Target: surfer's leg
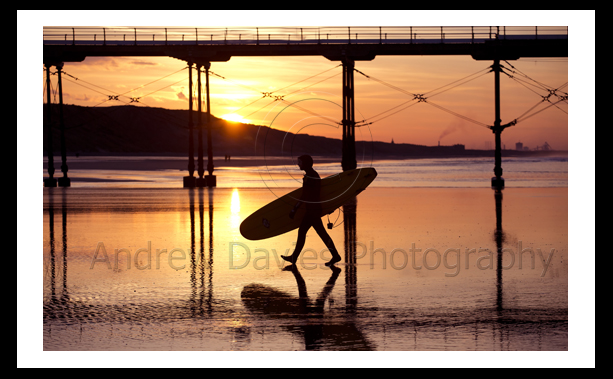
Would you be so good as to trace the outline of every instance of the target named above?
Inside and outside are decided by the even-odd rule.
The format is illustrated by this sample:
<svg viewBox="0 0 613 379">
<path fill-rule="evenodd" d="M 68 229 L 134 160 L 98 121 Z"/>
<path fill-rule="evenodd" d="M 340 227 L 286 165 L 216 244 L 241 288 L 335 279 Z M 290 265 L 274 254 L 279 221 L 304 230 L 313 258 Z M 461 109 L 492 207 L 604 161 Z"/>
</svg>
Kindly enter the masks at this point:
<svg viewBox="0 0 613 379">
<path fill-rule="evenodd" d="M 304 246 L 306 238 L 306 234 L 312 225 L 312 220 L 307 216 L 305 216 L 302 221 L 300 226 L 298 230 L 298 236 L 295 248 L 293 252 L 290 256 L 280 256 L 285 260 L 293 264 L 295 264 Z"/>
<path fill-rule="evenodd" d="M 337 262 L 341 261 L 341 257 L 338 252 L 335 246 L 333 241 L 327 232 L 320 218 L 319 218 L 313 222 L 313 226 L 316 231 L 332 255 L 332 259 L 326 263 L 326 266 L 330 266 Z"/>
</svg>

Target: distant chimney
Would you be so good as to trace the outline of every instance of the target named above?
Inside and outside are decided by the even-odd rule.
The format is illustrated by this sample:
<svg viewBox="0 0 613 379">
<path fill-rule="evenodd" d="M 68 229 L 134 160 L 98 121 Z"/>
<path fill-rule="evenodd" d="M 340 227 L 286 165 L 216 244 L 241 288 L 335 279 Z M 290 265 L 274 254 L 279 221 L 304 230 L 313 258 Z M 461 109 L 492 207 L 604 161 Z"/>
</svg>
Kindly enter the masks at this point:
<svg viewBox="0 0 613 379">
<path fill-rule="evenodd" d="M 438 142 L 438 146 L 440 147 L 440 139 Z"/>
</svg>

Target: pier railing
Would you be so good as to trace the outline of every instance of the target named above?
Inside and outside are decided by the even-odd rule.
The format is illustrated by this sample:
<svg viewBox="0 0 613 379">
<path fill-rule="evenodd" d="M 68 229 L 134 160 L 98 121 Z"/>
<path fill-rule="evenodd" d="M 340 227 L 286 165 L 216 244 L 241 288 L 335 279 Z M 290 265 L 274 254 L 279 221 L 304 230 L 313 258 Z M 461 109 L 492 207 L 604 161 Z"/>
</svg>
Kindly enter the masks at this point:
<svg viewBox="0 0 613 379">
<path fill-rule="evenodd" d="M 475 44 L 497 39 L 568 39 L 568 30 L 567 26 L 523 26 L 519 27 L 497 26 L 463 26 L 413 27 L 272 27 L 226 28 L 174 27 L 170 28 L 156 27 L 43 27 L 43 45 L 50 45 L 266 45 L 293 44 L 402 44 L 438 43 L 445 44 L 464 43 Z"/>
</svg>

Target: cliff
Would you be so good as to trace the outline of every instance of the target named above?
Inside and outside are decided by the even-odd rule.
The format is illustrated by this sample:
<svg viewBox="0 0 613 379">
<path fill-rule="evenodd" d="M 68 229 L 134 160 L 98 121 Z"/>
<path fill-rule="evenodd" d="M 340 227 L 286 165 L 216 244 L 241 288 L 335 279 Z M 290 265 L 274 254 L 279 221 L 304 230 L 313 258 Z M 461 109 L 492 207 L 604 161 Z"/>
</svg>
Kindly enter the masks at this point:
<svg viewBox="0 0 613 379">
<path fill-rule="evenodd" d="M 188 111 L 136 106 L 86 107 L 64 104 L 65 135 L 67 154 L 118 154 L 177 155 L 187 155 L 189 135 L 188 120 Z M 342 140 L 301 134 L 297 135 L 268 127 L 227 121 L 212 116 L 212 131 L 213 151 L 215 155 L 249 156 L 256 155 L 280 156 L 289 154 L 296 156 L 305 153 L 321 156 L 340 156 L 342 149 Z M 374 142 L 356 142 L 356 154 L 377 159 L 386 158 L 474 156 L 493 156 L 493 150 L 465 150 L 463 146 L 426 146 L 398 143 Z M 55 121 L 53 125 L 53 150 L 57 156 L 60 152 L 60 132 L 58 122 L 58 105 L 52 105 L 53 117 Z M 198 154 L 197 112 L 193 112 L 194 135 L 194 155 Z M 505 150 L 503 156 L 513 156 L 548 152 L 523 152 L 512 150 Z M 207 155 L 207 132 L 203 130 L 204 148 L 203 155 Z M 46 134 L 43 139 L 43 154 L 47 155 L 48 140 Z M 201 120 L 206 121 L 207 115 L 203 112 Z"/>
</svg>

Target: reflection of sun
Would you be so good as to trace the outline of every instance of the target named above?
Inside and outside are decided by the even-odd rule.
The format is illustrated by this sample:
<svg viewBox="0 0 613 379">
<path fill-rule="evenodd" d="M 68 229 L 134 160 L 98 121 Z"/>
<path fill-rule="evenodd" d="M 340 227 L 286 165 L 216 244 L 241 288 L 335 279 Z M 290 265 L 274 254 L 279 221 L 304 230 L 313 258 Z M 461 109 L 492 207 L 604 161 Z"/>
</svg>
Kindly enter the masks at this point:
<svg viewBox="0 0 613 379">
<path fill-rule="evenodd" d="M 230 224 L 233 229 L 239 228 L 240 222 L 240 201 L 238 189 L 234 188 L 231 198 L 230 212 Z"/>
<path fill-rule="evenodd" d="M 239 193 L 237 188 L 236 187 L 233 191 L 231 199 L 231 213 L 235 214 L 240 212 L 240 202 Z"/>
</svg>

